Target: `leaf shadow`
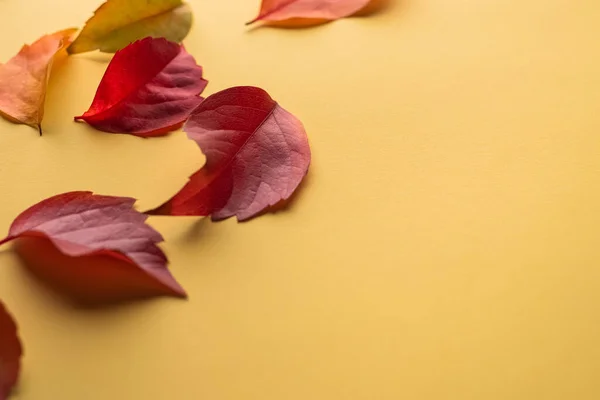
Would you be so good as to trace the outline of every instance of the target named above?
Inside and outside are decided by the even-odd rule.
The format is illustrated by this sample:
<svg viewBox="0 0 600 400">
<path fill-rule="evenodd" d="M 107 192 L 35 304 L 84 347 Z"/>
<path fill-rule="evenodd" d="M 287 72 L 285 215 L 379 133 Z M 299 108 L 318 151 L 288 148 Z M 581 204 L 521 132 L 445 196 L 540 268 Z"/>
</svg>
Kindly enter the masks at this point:
<svg viewBox="0 0 600 400">
<path fill-rule="evenodd" d="M 88 53 L 83 53 L 80 55 L 73 55 L 70 57 L 77 56 L 82 59 L 87 60 L 98 63 L 104 64 L 108 64 L 112 59 L 114 55 L 114 54 L 99 52 L 101 51 L 97 51 Z"/>
<path fill-rule="evenodd" d="M 213 221 L 210 217 L 174 217 L 175 219 L 184 218 L 194 218 L 189 227 L 182 232 L 176 239 L 182 246 L 198 246 L 198 242 L 206 244 L 207 239 L 213 242 L 220 240 L 216 228 L 219 223 L 225 223 L 226 220 Z M 238 221 L 238 223 L 244 224 L 249 222 L 256 218 L 270 214 L 275 214 L 291 212 L 298 198 L 304 190 L 308 188 L 313 181 L 311 169 L 307 174 L 298 187 L 290 197 L 275 204 L 267 208 L 252 218 L 242 221 Z"/>
<path fill-rule="evenodd" d="M 372 0 L 368 5 L 353 15 L 353 17 L 369 17 L 381 14 L 388 11 L 391 7 L 393 3 L 403 3 L 405 0 Z"/>
<path fill-rule="evenodd" d="M 78 309 L 97 309 L 118 307 L 149 300 L 153 298 L 172 295 L 169 291 L 148 276 L 132 267 L 130 263 L 107 256 L 93 256 L 71 257 L 60 252 L 50 241 L 43 238 L 28 237 L 16 240 L 13 245 L 13 249 L 18 256 L 21 262 L 30 284 L 46 291 L 51 297 Z"/>
<path fill-rule="evenodd" d="M 319 28 L 333 21 L 322 19 L 317 19 L 295 18 L 283 21 L 260 21 L 248 26 L 247 32 L 251 33 L 262 30 L 268 29 L 289 30 L 291 31 L 299 29 L 306 30 Z"/>
<path fill-rule="evenodd" d="M 210 218 L 204 217 L 193 222 L 190 226 L 179 238 L 182 244 L 188 244 L 186 245 L 198 243 L 206 236 L 207 232 L 212 224 Z"/>
</svg>

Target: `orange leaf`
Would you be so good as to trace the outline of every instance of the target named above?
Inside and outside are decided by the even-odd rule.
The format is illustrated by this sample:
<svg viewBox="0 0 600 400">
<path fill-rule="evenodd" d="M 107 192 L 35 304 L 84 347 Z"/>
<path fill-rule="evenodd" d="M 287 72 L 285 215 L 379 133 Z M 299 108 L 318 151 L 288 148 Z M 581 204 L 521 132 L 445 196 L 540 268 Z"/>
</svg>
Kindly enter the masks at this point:
<svg viewBox="0 0 600 400">
<path fill-rule="evenodd" d="M 246 24 L 251 24 L 258 21 L 273 22 L 280 26 L 301 26 L 300 20 L 325 21 L 329 21 L 350 16 L 360 11 L 369 5 L 374 0 L 263 0 L 260 11 L 258 16 Z"/>
<path fill-rule="evenodd" d="M 44 105 L 47 84 L 54 59 L 58 52 L 70 44 L 70 37 L 78 30 L 74 29 L 68 29 L 53 34 L 44 36 L 31 45 L 24 45 L 19 53 L 5 64 L 0 66 L 0 114 L 12 121 L 36 127 L 42 133 L 41 124 L 44 113 Z"/>
</svg>

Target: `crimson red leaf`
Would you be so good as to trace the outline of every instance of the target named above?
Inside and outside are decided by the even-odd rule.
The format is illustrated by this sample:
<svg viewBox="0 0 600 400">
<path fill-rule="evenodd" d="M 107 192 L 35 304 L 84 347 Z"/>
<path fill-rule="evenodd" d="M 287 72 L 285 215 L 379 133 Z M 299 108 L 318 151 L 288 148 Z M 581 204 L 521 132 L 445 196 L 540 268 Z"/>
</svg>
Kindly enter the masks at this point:
<svg viewBox="0 0 600 400">
<path fill-rule="evenodd" d="M 206 163 L 174 197 L 161 206 L 147 213 L 154 215 L 183 215 L 212 216 L 214 221 L 236 216 L 240 221 L 250 219 L 269 207 L 289 198 L 307 173 L 310 161 L 310 150 L 304 127 L 298 119 L 278 105 L 264 90 L 254 87 L 234 87 L 209 96 L 191 115 L 184 128 L 190 139 L 195 140 L 206 156 Z"/>
<path fill-rule="evenodd" d="M 0 303 L 0 400 L 7 400 L 11 391 L 18 379 L 20 371 L 20 361 L 22 354 L 22 346 L 18 336 L 17 327 L 15 322 L 2 303 Z"/>
<path fill-rule="evenodd" d="M 124 262 L 126 269 L 137 272 L 134 283 L 144 283 L 150 280 L 156 294 L 168 294 L 185 298 L 185 292 L 172 276 L 166 266 L 167 258 L 157 244 L 163 240 L 162 236 L 145 222 L 148 216 L 133 209 L 135 199 L 119 197 L 95 195 L 90 192 L 69 192 L 49 198 L 31 207 L 18 216 L 11 226 L 7 237 L 0 244 L 19 238 L 43 238 L 52 243 L 61 253 L 81 261 L 79 271 L 84 270 L 88 267 L 86 256 L 104 256 Z M 112 286 L 122 288 L 123 282 L 114 281 Z M 97 282 L 86 282 L 92 286 Z M 90 271 L 89 277 L 96 276 Z M 47 252 L 41 248 L 39 252 Z"/>
<path fill-rule="evenodd" d="M 190 114 L 202 101 L 200 95 L 208 83 L 202 76 L 202 69 L 181 45 L 162 39 L 147 38 L 133 43 L 115 54 L 100 84 L 90 109 L 75 120 L 83 120 L 100 130 L 115 133 L 127 133 L 143 137 L 163 135 L 180 127 Z"/>
</svg>

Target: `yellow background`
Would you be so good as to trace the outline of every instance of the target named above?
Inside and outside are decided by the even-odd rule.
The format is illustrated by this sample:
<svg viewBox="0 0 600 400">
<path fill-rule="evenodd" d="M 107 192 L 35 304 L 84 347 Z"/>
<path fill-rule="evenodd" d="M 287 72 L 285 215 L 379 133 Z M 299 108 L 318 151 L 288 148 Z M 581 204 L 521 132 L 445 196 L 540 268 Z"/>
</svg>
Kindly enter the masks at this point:
<svg viewBox="0 0 600 400">
<path fill-rule="evenodd" d="M 600 399 L 600 90 L 600 7 L 597 0 L 396 0 L 385 12 L 363 19 L 348 19 L 306 30 L 246 29 L 243 23 L 255 15 L 259 0 L 191 1 L 197 19 L 185 46 L 205 68 L 209 94 L 232 85 L 248 84 L 262 87 L 304 122 L 312 144 L 313 162 L 306 186 L 289 211 L 240 224 L 232 220 L 216 224 L 189 218 L 151 218 L 149 222 L 164 234 L 172 271 L 191 296 L 188 301 L 165 298 L 120 307 L 85 309 L 68 303 L 26 273 L 11 250 L 0 252 L 0 297 L 17 317 L 27 352 L 17 398 L 25 400 L 185 399 L 236 400 L 465 400 Z M 43 198 L 73 189 L 137 197 L 141 208 L 154 207 L 176 191 L 204 161 L 194 144 L 181 133 L 160 139 L 147 140 L 98 132 L 71 119 L 87 110 L 109 58 L 95 53 L 72 57 L 54 73 L 49 91 L 42 139 L 31 128 L 0 121 L 0 224 L 5 231 L 16 214 Z M 99 4 L 99 0 L 0 0 L 0 60 L 4 61 L 43 34 L 84 23 Z"/>
</svg>

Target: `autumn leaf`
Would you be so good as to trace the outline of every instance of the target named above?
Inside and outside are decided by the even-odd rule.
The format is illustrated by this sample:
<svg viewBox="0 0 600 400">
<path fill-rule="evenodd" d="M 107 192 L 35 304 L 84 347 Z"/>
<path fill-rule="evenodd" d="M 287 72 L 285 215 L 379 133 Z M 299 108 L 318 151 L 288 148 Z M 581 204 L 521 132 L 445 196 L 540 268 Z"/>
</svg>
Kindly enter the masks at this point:
<svg viewBox="0 0 600 400">
<path fill-rule="evenodd" d="M 115 133 L 127 133 L 143 137 L 163 135 L 180 127 L 190 114 L 203 100 L 199 96 L 207 85 L 207 81 L 202 78 L 202 69 L 181 45 L 162 39 L 147 38 L 130 45 L 115 54 L 100 84 L 90 109 L 81 116 L 75 117 L 75 120 L 83 120 L 99 130 Z"/>
<path fill-rule="evenodd" d="M 49 35 L 43 36 L 31 45 L 25 45 L 16 56 L 9 60 L 6 64 L 0 65 L 0 114 L 12 122 L 25 124 L 37 128 L 42 133 L 41 123 L 44 115 L 44 106 L 47 85 L 54 60 L 58 52 L 70 43 L 70 37 L 75 33 L 77 29 L 68 29 Z"/>
<path fill-rule="evenodd" d="M 209 96 L 191 115 L 184 128 L 189 138 L 195 141 L 206 155 L 206 165 L 189 178 L 189 182 L 172 198 L 161 206 L 147 213 L 153 215 L 189 215 L 204 216 L 211 215 L 213 220 L 220 220 L 235 216 L 241 221 L 250 219 L 269 207 L 289 198 L 296 189 L 306 174 L 310 163 L 310 150 L 304 127 L 298 119 L 278 105 L 264 90 L 254 87 L 234 87 Z"/>
<path fill-rule="evenodd" d="M 73 54 L 99 50 L 103 52 L 112 53 L 124 48 L 131 43 L 146 37 L 163 37 L 171 41 L 180 42 L 187 36 L 192 24 L 192 14 L 190 6 L 180 0 L 108 0 L 97 9 L 93 17 L 88 21 L 80 34 L 67 50 L 69 54 Z"/>
<path fill-rule="evenodd" d="M 1 244 L 17 239 L 43 239 L 43 243 L 49 242 L 63 254 L 78 262 L 78 269 L 85 280 L 76 284 L 91 287 L 108 282 L 107 290 L 121 290 L 123 286 L 130 286 L 133 290 L 140 286 L 148 286 L 156 294 L 167 294 L 185 298 L 185 292 L 172 276 L 167 268 L 167 258 L 157 244 L 163 240 L 162 236 L 145 222 L 147 216 L 132 209 L 136 199 L 97 195 L 90 192 L 69 192 L 49 198 L 31 207 L 19 215 L 11 225 L 8 236 L 0 242 Z M 93 269 L 88 265 L 89 257 L 102 257 L 116 260 L 121 262 L 119 270 L 108 269 L 103 271 L 98 263 Z M 38 246 L 30 250 L 42 259 L 46 258 L 47 247 Z M 120 281 L 114 277 L 124 277 L 128 282 Z"/>
<path fill-rule="evenodd" d="M 258 16 L 246 24 L 251 24 L 258 21 L 272 22 L 276 22 L 282 25 L 293 25 L 296 20 L 300 19 L 330 21 L 350 16 L 360 11 L 369 5 L 372 0 L 262 0 L 261 7 Z"/>
<path fill-rule="evenodd" d="M 17 330 L 17 325 L 2 303 L 0 303 L 0 400 L 4 400 L 8 399 L 11 391 L 17 382 L 20 372 L 20 364 L 23 351 Z"/>
</svg>

